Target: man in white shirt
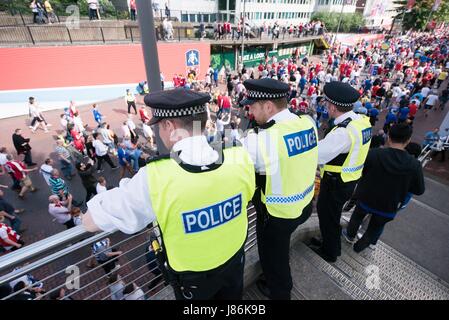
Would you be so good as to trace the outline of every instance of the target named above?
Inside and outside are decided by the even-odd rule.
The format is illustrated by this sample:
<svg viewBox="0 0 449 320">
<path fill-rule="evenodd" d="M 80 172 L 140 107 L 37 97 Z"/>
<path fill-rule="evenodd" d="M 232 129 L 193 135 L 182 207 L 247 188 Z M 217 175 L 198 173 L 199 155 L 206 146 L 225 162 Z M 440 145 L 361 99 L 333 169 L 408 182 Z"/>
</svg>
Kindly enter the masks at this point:
<svg viewBox="0 0 449 320">
<path fill-rule="evenodd" d="M 218 297 L 225 299 L 241 299 L 242 295 L 244 253 L 243 247 L 247 234 L 247 225 L 243 219 L 247 219 L 245 209 L 255 190 L 255 178 L 251 162 L 247 153 L 239 147 L 221 150 L 225 156 L 220 160 L 220 154 L 207 143 L 206 137 L 202 134 L 207 118 L 205 103 L 211 100 L 208 94 L 178 88 L 170 90 L 151 93 L 145 97 L 145 104 L 153 109 L 152 124 L 156 124 L 159 136 L 167 149 L 171 151 L 172 159 L 166 158 L 155 159 L 145 167 L 140 169 L 132 179 L 121 179 L 119 187 L 97 195 L 87 203 L 88 211 L 83 217 L 83 224 L 88 231 L 105 230 L 111 231 L 117 228 L 126 233 L 134 233 L 143 229 L 157 218 L 164 238 L 164 249 L 168 258 L 166 262 L 170 267 L 167 272 L 177 271 L 178 283 L 172 284 L 177 299 L 212 299 Z M 209 228 L 211 221 L 200 225 L 192 215 L 201 208 L 230 203 L 227 199 L 230 194 L 238 194 L 238 198 L 229 209 L 233 213 L 231 225 L 222 219 L 219 225 Z M 238 157 L 242 156 L 250 161 L 231 161 L 230 152 L 236 152 Z M 195 281 L 203 278 L 209 270 L 219 270 L 214 274 L 208 273 L 208 281 Z M 201 122 L 199 130 L 194 130 L 194 119 Z M 225 231 L 229 241 L 223 242 L 221 231 Z M 183 275 L 188 275 L 195 285 L 189 284 Z M 215 246 L 213 250 L 204 248 L 211 245 Z M 193 263 L 197 265 L 195 269 L 189 265 Z M 166 228 L 168 223 L 173 227 Z M 214 190 L 209 189 L 213 184 Z M 222 290 L 226 286 L 226 291 Z"/>
<path fill-rule="evenodd" d="M 427 97 L 424 101 L 424 114 L 426 118 L 428 115 L 428 111 L 434 108 L 436 105 L 439 99 L 438 94 L 436 90 L 432 90 L 432 91 Z"/>
<path fill-rule="evenodd" d="M 0 175 L 2 175 L 6 173 L 7 172 L 5 168 L 6 167 L 4 167 L 8 160 L 7 159 L 7 149 L 5 147 L 1 147 L 0 150 Z"/>
<path fill-rule="evenodd" d="M 98 180 L 98 184 L 97 182 L 96 188 L 97 194 L 99 194 L 107 191 L 107 187 L 106 185 L 107 183 L 105 178 L 103 177 L 99 177 Z"/>
<path fill-rule="evenodd" d="M 114 170 L 114 169 L 118 169 L 118 166 L 114 165 L 114 164 L 110 158 L 108 152 L 108 148 L 99 138 L 99 134 L 97 133 L 93 133 L 94 140 L 92 144 L 95 149 L 95 151 L 97 158 L 98 162 L 97 167 L 97 172 L 99 173 L 103 171 L 102 169 L 102 165 L 103 161 L 106 161 L 110 167 Z"/>
<path fill-rule="evenodd" d="M 292 282 L 289 264 L 289 256 L 290 238 L 295 229 L 307 220 L 312 212 L 312 196 L 311 192 L 314 184 L 318 151 L 317 142 L 318 136 L 315 121 L 306 114 L 299 117 L 287 109 L 289 85 L 270 79 L 248 80 L 244 84 L 248 92 L 247 98 L 239 103 L 244 106 L 249 104 L 249 110 L 258 124 L 259 128 L 248 134 L 243 143 L 253 160 L 256 177 L 257 190 L 253 200 L 257 213 L 257 236 L 259 253 L 263 275 L 255 282 L 262 294 L 272 299 L 290 300 L 291 296 Z"/>
<path fill-rule="evenodd" d="M 49 180 L 52 174 L 53 166 L 53 160 L 49 158 L 47 158 L 44 163 L 45 164 L 42 164 L 39 171 L 42 175 L 48 186 L 50 186 L 50 184 Z"/>
<path fill-rule="evenodd" d="M 426 86 L 421 89 L 421 93 L 424 99 L 425 98 L 428 96 L 428 95 L 430 91 L 430 88 L 427 86 Z"/>
<path fill-rule="evenodd" d="M 30 129 L 31 127 L 33 134 L 40 125 L 43 129 L 46 134 L 48 131 L 46 124 L 40 111 L 39 110 L 37 103 L 34 98 L 35 97 L 30 97 L 29 100 L 29 114 L 32 120 L 31 119 L 30 127 Z"/>
<path fill-rule="evenodd" d="M 65 225 L 68 229 L 74 227 L 75 225 L 70 214 L 72 206 L 72 196 L 73 195 L 69 194 L 66 201 L 61 201 L 57 195 L 51 195 L 49 198 L 49 207 L 48 211 L 55 219 L 57 223 Z"/>
<path fill-rule="evenodd" d="M 361 174 L 371 138 L 371 126 L 368 118 L 353 112 L 353 105 L 360 97 L 358 91 L 349 85 L 338 82 L 332 82 L 324 87 L 324 95 L 327 102 L 330 117 L 334 118 L 335 126 L 328 131 L 324 139 L 318 142 L 318 162 L 321 168 L 322 174 L 319 197 L 317 203 L 317 208 L 320 225 L 322 240 L 312 239 L 313 250 L 325 260 L 329 262 L 335 262 L 341 253 L 341 230 L 340 221 L 343 204 L 350 199 L 357 182 L 357 177 Z M 359 137 L 362 136 L 363 141 Z"/>
</svg>

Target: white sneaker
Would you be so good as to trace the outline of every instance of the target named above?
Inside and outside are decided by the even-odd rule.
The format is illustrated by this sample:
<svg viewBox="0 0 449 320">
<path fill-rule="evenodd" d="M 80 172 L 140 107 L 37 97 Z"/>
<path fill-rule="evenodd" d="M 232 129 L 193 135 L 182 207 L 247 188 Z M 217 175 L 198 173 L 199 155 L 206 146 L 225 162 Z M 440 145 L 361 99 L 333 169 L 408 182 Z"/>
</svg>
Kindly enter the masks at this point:
<svg viewBox="0 0 449 320">
<path fill-rule="evenodd" d="M 376 245 L 370 244 L 369 247 L 371 250 L 376 250 Z"/>
<path fill-rule="evenodd" d="M 52 126 L 52 124 L 48 124 L 45 126 L 50 127 Z"/>
<path fill-rule="evenodd" d="M 113 271 L 116 270 L 120 269 L 121 267 L 121 265 L 120 264 L 116 264 L 113 270 Z"/>
</svg>

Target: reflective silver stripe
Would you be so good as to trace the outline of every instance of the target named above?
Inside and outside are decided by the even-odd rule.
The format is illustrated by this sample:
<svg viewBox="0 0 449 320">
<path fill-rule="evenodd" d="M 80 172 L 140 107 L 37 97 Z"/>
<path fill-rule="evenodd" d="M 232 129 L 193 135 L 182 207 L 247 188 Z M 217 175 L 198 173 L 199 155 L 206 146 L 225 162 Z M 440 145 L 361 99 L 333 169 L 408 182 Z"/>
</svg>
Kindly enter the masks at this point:
<svg viewBox="0 0 449 320">
<path fill-rule="evenodd" d="M 277 195 L 275 196 L 271 195 L 266 197 L 266 203 L 269 204 L 284 204 L 295 203 L 304 200 L 304 198 L 314 190 L 314 183 L 307 188 L 307 189 L 300 193 L 288 196 L 281 196 Z"/>
</svg>

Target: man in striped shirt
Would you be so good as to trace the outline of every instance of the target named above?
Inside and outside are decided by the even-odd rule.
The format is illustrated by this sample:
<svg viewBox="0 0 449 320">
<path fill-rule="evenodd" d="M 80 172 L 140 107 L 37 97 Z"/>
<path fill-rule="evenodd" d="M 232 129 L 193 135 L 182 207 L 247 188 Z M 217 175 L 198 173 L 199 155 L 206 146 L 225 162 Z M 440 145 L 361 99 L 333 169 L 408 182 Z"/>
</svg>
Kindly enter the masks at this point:
<svg viewBox="0 0 449 320">
<path fill-rule="evenodd" d="M 61 178 L 60 177 L 59 171 L 57 169 L 53 169 L 51 175 L 49 179 L 50 187 L 53 194 L 59 196 L 60 199 L 63 200 L 67 198 L 69 193 L 65 181 Z"/>
</svg>

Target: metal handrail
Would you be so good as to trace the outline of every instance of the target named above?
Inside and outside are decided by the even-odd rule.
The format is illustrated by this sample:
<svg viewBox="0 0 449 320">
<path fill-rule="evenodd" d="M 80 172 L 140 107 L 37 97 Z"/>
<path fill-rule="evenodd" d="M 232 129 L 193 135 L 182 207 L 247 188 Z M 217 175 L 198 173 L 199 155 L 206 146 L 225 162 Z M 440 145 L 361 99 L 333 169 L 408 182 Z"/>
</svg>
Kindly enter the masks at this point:
<svg viewBox="0 0 449 320">
<path fill-rule="evenodd" d="M 0 272 L 10 271 L 7 273 L 0 277 L 0 284 L 5 284 L 30 273 L 55 261 L 90 245 L 95 242 L 103 239 L 117 232 L 117 230 L 106 232 L 100 232 L 93 235 L 85 230 L 83 226 L 77 226 L 77 227 L 69 229 L 8 254 L 0 258 Z M 245 251 L 255 245 L 255 217 L 256 215 L 253 204 L 247 207 L 248 222 L 248 234 L 247 241 L 245 245 Z M 152 229 L 148 227 L 118 242 L 109 248 L 112 248 L 136 239 Z M 106 274 L 76 290 L 67 295 L 68 297 L 81 292 L 88 287 L 109 275 Z M 56 279 L 66 270 L 63 268 L 39 280 L 42 283 L 51 279 Z M 36 298 L 41 299 L 48 296 L 65 285 L 58 284 L 52 286 L 46 293 Z M 153 260 L 144 264 L 131 272 L 126 274 L 125 278 L 138 273 Z M 120 269 L 144 257 L 146 253 L 140 254 L 121 266 Z M 78 265 L 102 253 L 98 252 L 71 264 Z M 81 274 L 79 280 L 101 268 L 102 264 L 99 265 L 88 271 Z M 148 244 L 148 240 L 146 240 L 123 253 L 121 256 L 124 256 L 138 247 Z M 28 289 L 24 288 L 2 299 L 8 299 Z M 69 246 L 45 256 L 49 252 L 67 245 L 69 243 L 74 243 Z M 39 259 L 24 266 L 20 266 L 21 263 L 27 262 L 36 257 Z M 99 293 L 104 291 L 107 287 L 93 294 L 87 294 L 90 299 Z M 151 270 L 139 276 L 134 282 L 150 274 Z M 79 241 L 82 237 L 87 235 L 90 236 L 86 239 Z M 10 270 L 19 265 L 20 269 L 11 271 Z M 108 299 L 109 295 L 104 299 Z"/>
<path fill-rule="evenodd" d="M 45 253 L 53 249 L 64 245 L 86 235 L 92 235 L 85 230 L 83 226 L 77 226 L 54 235 L 24 247 L 0 257 L 0 273 L 7 269 L 35 257 Z M 115 232 L 116 230 L 109 232 L 102 232 L 79 243 L 73 245 L 47 257 L 42 258 L 43 264 L 51 262 L 61 257 L 62 255 L 57 253 L 62 253 L 66 254 L 81 248 L 84 242 L 84 246 L 89 239 L 94 238 L 97 240 L 90 240 L 92 242 L 105 237 Z M 0 277 L 0 284 L 4 282 L 4 277 Z"/>
</svg>

